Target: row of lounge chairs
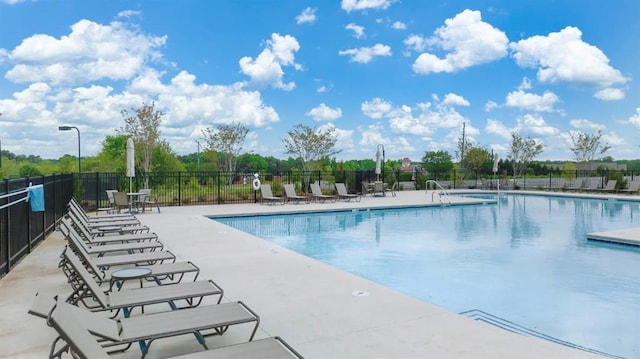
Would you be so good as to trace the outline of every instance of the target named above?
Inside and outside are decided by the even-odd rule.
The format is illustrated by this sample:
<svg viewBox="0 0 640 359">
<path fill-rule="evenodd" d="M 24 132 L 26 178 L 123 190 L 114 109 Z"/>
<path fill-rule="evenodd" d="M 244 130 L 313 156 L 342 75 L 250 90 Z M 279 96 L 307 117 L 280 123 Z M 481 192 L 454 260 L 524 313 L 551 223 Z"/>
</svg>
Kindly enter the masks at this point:
<svg viewBox="0 0 640 359">
<path fill-rule="evenodd" d="M 608 193 L 624 193 L 633 194 L 640 191 L 640 181 L 637 180 L 629 181 L 628 185 L 626 189 L 621 189 L 617 188 L 618 180 L 608 180 L 604 187 L 600 187 L 601 181 L 599 178 L 579 178 L 571 181 L 563 179 L 560 179 L 558 185 L 558 189 L 562 189 L 572 191 L 597 192 Z"/>
<path fill-rule="evenodd" d="M 305 203 L 310 203 L 311 201 L 320 202 L 325 202 L 327 201 L 334 202 L 338 200 L 347 201 L 355 200 L 359 202 L 361 198 L 360 195 L 348 193 L 344 183 L 335 183 L 336 195 L 323 193 L 319 184 L 315 183 L 310 183 L 311 195 L 298 195 L 293 184 L 284 184 L 284 188 L 285 196 L 274 196 L 270 184 L 263 184 L 260 186 L 262 203 L 273 204 L 281 204 L 283 205 L 288 202 L 296 204 Z"/>
<path fill-rule="evenodd" d="M 303 358 L 280 337 L 273 337 L 252 341 L 260 324 L 260 317 L 242 301 L 222 302 L 224 290 L 212 280 L 199 278 L 200 270 L 193 262 L 181 262 L 159 241 L 158 236 L 140 223 L 134 215 L 118 214 L 90 218 L 75 201 L 71 200 L 68 214 L 59 222 L 59 229 L 68 242 L 61 255 L 59 267 L 67 278 L 71 288 L 71 295 L 57 295 L 36 294 L 36 300 L 28 313 L 45 318 L 48 325 L 57 331 L 58 336 L 51 345 L 49 358 L 61 358 L 66 353 L 75 358 L 108 358 L 110 353 L 123 352 L 138 343 L 142 359 L 148 354 L 151 344 L 158 339 L 190 334 L 207 350 L 179 356 L 179 358 L 208 358 L 227 357 L 250 358 Z M 229 328 L 238 325 L 249 326 L 250 332 L 247 342 L 209 350 L 206 341 L 208 336 L 225 334 Z"/>
</svg>

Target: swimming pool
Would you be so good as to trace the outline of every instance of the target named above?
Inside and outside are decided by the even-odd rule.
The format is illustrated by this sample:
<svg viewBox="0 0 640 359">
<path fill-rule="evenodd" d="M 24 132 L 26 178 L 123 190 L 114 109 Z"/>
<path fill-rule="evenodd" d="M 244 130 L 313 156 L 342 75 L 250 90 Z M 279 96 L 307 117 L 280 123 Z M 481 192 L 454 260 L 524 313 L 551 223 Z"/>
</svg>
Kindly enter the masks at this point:
<svg viewBox="0 0 640 359">
<path fill-rule="evenodd" d="M 514 323 L 551 337 L 618 356 L 640 357 L 640 248 L 586 241 L 585 233 L 635 227 L 640 217 L 640 204 L 634 202 L 521 195 L 501 195 L 496 204 L 285 215 L 215 219 L 226 224 L 399 291 L 456 312 L 488 313 L 507 323 Z"/>
</svg>

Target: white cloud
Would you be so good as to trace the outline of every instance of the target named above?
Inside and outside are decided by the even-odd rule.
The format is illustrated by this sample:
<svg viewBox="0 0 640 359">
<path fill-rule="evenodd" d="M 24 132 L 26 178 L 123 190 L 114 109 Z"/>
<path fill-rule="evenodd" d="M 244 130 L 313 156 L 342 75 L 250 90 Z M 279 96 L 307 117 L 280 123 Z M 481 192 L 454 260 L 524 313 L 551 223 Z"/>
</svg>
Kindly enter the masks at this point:
<svg viewBox="0 0 640 359">
<path fill-rule="evenodd" d="M 342 0 L 341 4 L 341 8 L 346 12 L 357 11 L 364 11 L 370 9 L 381 9 L 385 10 L 392 4 L 393 0 Z"/>
<path fill-rule="evenodd" d="M 379 56 L 392 56 L 391 49 L 388 45 L 377 44 L 372 47 L 363 47 L 356 49 L 352 49 L 341 51 L 339 51 L 338 55 L 346 55 L 351 56 L 350 62 L 367 63 L 372 61 L 374 57 Z"/>
<path fill-rule="evenodd" d="M 487 123 L 485 127 L 485 133 L 492 134 L 498 136 L 506 140 L 511 140 L 511 135 L 512 130 L 506 126 L 500 121 L 491 119 L 487 119 Z"/>
<path fill-rule="evenodd" d="M 563 82 L 593 85 L 601 87 L 607 87 L 617 84 L 621 84 L 629 81 L 620 72 L 609 65 L 609 60 L 600 49 L 585 42 L 581 39 L 582 33 L 578 28 L 569 26 L 558 32 L 551 33 L 547 36 L 534 36 L 509 45 L 515 52 L 513 56 L 519 66 L 527 68 L 538 68 L 537 79 L 543 83 L 556 83 Z"/>
<path fill-rule="evenodd" d="M 524 77 L 522 80 L 521 84 L 518 86 L 518 90 L 528 90 L 532 87 L 530 79 L 528 77 Z"/>
<path fill-rule="evenodd" d="M 408 38 L 404 40 L 404 44 L 409 48 L 414 51 L 420 52 L 424 50 L 427 46 L 427 41 L 429 41 L 422 36 L 413 34 L 408 37 Z"/>
<path fill-rule="evenodd" d="M 599 124 L 593 122 L 585 119 L 574 119 L 570 121 L 570 125 L 575 128 L 579 129 L 598 130 L 603 130 L 607 127 L 605 125 Z"/>
<path fill-rule="evenodd" d="M 444 72 L 455 72 L 472 66 L 497 60 L 507 55 L 508 40 L 505 33 L 482 21 L 480 12 L 466 9 L 453 18 L 445 20 L 445 25 L 436 30 L 433 37 L 428 40 L 428 44 L 438 46 L 449 53 L 444 58 L 440 58 L 430 53 L 423 53 L 414 61 L 413 70 L 417 73 L 424 74 Z"/>
<path fill-rule="evenodd" d="M 392 24 L 392 28 L 398 30 L 403 30 L 407 29 L 406 24 L 400 21 L 396 21 Z"/>
<path fill-rule="evenodd" d="M 375 119 L 379 119 L 385 117 L 392 109 L 392 104 L 380 98 L 375 98 L 371 101 L 366 101 L 361 104 L 361 110 L 363 114 L 371 118 Z"/>
<path fill-rule="evenodd" d="M 604 143 L 613 146 L 621 146 L 626 144 L 626 143 L 625 139 L 619 136 L 612 132 L 613 133 L 602 134 L 602 139 Z"/>
<path fill-rule="evenodd" d="M 594 96 L 595 97 L 601 100 L 606 101 L 615 101 L 624 99 L 626 93 L 622 90 L 617 88 L 605 88 L 595 93 Z"/>
<path fill-rule="evenodd" d="M 468 100 L 461 96 L 453 93 L 448 93 L 450 94 L 445 95 L 445 99 L 440 103 L 445 106 L 469 106 L 470 104 Z"/>
<path fill-rule="evenodd" d="M 354 34 L 353 35 L 354 37 L 359 39 L 363 37 L 364 37 L 364 30 L 365 28 L 354 23 L 350 23 L 345 26 L 345 29 L 353 31 Z"/>
<path fill-rule="evenodd" d="M 499 108 L 499 105 L 495 102 L 490 100 L 485 103 L 484 108 L 485 111 L 488 112 L 492 111 L 494 109 Z"/>
<path fill-rule="evenodd" d="M 296 15 L 296 20 L 297 24 L 312 23 L 314 23 L 317 19 L 316 13 L 316 9 L 310 8 L 312 7 L 306 7 L 297 17 Z"/>
<path fill-rule="evenodd" d="M 558 128 L 551 126 L 547 124 L 543 117 L 542 117 L 537 114 L 527 114 L 517 119 L 517 125 L 515 130 L 519 133 L 530 133 L 535 135 L 544 136 L 554 136 L 559 134 L 560 132 Z"/>
<path fill-rule="evenodd" d="M 147 62 L 158 60 L 162 56 L 157 50 L 165 44 L 167 36 L 159 37 L 145 35 L 136 30 L 128 28 L 125 24 L 115 22 L 105 26 L 88 20 L 81 20 L 71 26 L 71 33 L 58 39 L 48 35 L 40 34 L 24 39 L 21 44 L 8 54 L 8 59 L 15 64 L 4 76 L 8 80 L 17 83 L 48 82 L 54 84 L 76 84 L 105 79 L 116 80 L 128 80 L 146 66 Z"/>
<path fill-rule="evenodd" d="M 311 117 L 316 121 L 332 121 L 338 119 L 342 117 L 342 112 L 340 108 L 329 108 L 326 104 L 322 103 L 320 105 L 312 109 L 305 114 Z"/>
<path fill-rule="evenodd" d="M 141 12 L 140 11 L 130 10 L 124 10 L 117 14 L 117 17 L 122 18 L 130 18 L 136 16 L 140 16 L 141 14 Z"/>
<path fill-rule="evenodd" d="M 353 139 L 354 130 L 346 130 L 338 128 L 332 123 L 327 123 L 318 127 L 317 131 L 325 131 L 332 128 L 334 129 L 334 133 L 337 139 L 335 147 L 336 149 L 344 151 L 351 152 L 355 149 L 355 145 Z"/>
<path fill-rule="evenodd" d="M 295 53 L 301 48 L 295 37 L 288 35 L 282 36 L 276 33 L 273 33 L 270 40 L 267 40 L 265 48 L 258 56 L 255 60 L 246 56 L 240 59 L 239 63 L 242 73 L 249 76 L 253 82 L 263 85 L 269 85 L 275 88 L 279 88 L 287 91 L 295 88 L 295 82 L 283 83 L 284 72 L 282 66 L 292 66 L 299 71 L 302 67 L 295 63 Z"/>
<path fill-rule="evenodd" d="M 318 87 L 316 91 L 319 93 L 323 93 L 327 91 L 327 87 L 324 85 L 322 85 Z"/>
<path fill-rule="evenodd" d="M 525 92 L 521 90 L 517 90 L 508 94 L 506 98 L 506 106 L 511 107 L 516 107 L 521 109 L 532 110 L 538 112 L 554 112 L 554 105 L 560 100 L 554 93 L 547 91 L 544 92 L 542 96 L 535 94 Z"/>
<path fill-rule="evenodd" d="M 630 117 L 628 121 L 633 125 L 640 129 L 640 107 L 636 108 L 636 113 Z"/>
</svg>

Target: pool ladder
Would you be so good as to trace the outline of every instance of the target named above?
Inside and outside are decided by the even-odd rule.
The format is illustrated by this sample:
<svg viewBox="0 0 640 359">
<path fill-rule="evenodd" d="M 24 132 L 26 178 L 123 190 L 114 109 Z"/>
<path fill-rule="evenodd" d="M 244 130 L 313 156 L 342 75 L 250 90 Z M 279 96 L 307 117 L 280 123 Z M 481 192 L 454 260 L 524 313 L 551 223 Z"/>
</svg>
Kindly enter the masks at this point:
<svg viewBox="0 0 640 359">
<path fill-rule="evenodd" d="M 451 201 L 449 197 L 449 194 L 437 181 L 433 180 L 427 180 L 425 184 L 425 189 L 426 187 L 425 193 L 429 195 L 429 191 L 428 186 L 432 182 L 436 187 L 440 189 L 440 193 L 435 190 L 431 193 L 431 201 L 434 202 L 434 197 L 437 193 L 439 196 L 439 200 L 441 204 L 447 204 L 451 204 Z M 443 196 L 446 201 L 447 202 L 443 201 Z"/>
</svg>

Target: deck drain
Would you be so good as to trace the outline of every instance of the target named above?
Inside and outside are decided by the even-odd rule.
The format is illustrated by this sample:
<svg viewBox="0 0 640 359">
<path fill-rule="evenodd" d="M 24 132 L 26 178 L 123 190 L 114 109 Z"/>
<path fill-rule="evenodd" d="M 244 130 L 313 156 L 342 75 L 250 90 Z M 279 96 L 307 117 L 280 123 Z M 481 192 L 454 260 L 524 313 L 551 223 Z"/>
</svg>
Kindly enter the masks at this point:
<svg viewBox="0 0 640 359">
<path fill-rule="evenodd" d="M 357 290 L 351 293 L 355 296 L 368 296 L 371 294 L 367 291 L 359 290 Z"/>
</svg>

